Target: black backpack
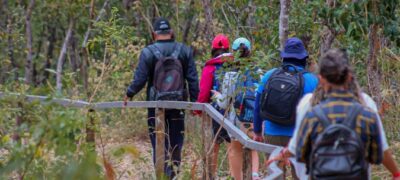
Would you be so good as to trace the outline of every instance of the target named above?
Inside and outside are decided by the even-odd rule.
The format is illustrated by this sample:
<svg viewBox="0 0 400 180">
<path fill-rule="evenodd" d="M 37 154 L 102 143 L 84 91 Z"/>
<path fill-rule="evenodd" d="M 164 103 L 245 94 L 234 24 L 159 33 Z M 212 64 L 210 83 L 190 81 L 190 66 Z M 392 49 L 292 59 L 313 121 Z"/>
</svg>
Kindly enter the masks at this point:
<svg viewBox="0 0 400 180">
<path fill-rule="evenodd" d="M 181 62 L 178 58 L 182 46 L 181 44 L 177 44 L 174 51 L 170 56 L 164 57 L 158 48 L 154 45 L 149 46 L 150 51 L 154 54 L 157 60 L 155 64 L 154 74 L 153 79 L 153 86 L 151 90 L 151 99 L 158 101 L 184 101 L 184 84 L 183 67 Z"/>
<path fill-rule="evenodd" d="M 325 129 L 318 136 L 312 148 L 309 163 L 309 170 L 311 179 L 324 179 L 328 180 L 339 179 L 343 180 L 348 179 L 354 180 L 361 179 L 359 180 L 368 179 L 368 164 L 365 158 L 364 146 L 360 136 L 356 132 L 355 130 L 357 115 L 364 109 L 359 103 L 355 103 L 348 111 L 346 118 L 342 123 L 331 124 L 329 120 L 323 111 L 321 106 L 319 105 L 313 108 L 313 111 Z"/>
<path fill-rule="evenodd" d="M 281 67 L 273 72 L 268 80 L 266 84 L 263 92 L 261 96 L 260 107 L 260 117 L 263 119 L 267 119 L 272 122 L 282 125 L 295 125 L 296 107 L 303 94 L 304 81 L 303 74 L 306 71 L 300 70 L 293 65 L 289 64 L 286 64 Z M 295 71 L 288 71 L 291 66 Z"/>
</svg>

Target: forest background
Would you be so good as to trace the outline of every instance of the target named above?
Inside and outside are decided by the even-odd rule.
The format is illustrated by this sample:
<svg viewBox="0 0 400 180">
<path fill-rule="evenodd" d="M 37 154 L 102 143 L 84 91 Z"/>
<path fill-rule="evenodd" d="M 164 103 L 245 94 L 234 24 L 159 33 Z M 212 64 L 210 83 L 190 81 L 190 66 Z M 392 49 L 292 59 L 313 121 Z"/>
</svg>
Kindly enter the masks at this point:
<svg viewBox="0 0 400 180">
<path fill-rule="evenodd" d="M 226 33 L 231 40 L 243 36 L 253 41 L 253 60 L 264 71 L 279 65 L 279 50 L 286 38 L 296 36 L 303 40 L 310 54 L 309 63 L 312 72 L 322 52 L 332 47 L 347 49 L 362 89 L 377 101 L 389 141 L 399 161 L 400 151 L 400 62 L 400 13 L 398 0 L 253 0 L 232 0 L 226 1 L 196 0 L 140 0 L 2 0 L 0 4 L 0 91 L 77 99 L 93 102 L 122 100 L 127 86 L 131 82 L 141 49 L 152 42 L 151 33 L 152 20 L 156 17 L 163 16 L 169 19 L 174 30 L 176 40 L 192 46 L 196 51 L 196 61 L 199 74 L 204 63 L 210 56 L 210 42 L 215 34 Z M 96 136 L 96 151 L 85 140 L 88 120 L 87 109 L 68 109 L 54 105 L 42 105 L 37 102 L 27 104 L 22 97 L 10 97 L 0 100 L 0 178 L 35 179 L 111 179 L 154 178 L 147 135 L 146 112 L 141 110 L 110 110 L 94 113 Z M 195 135 L 199 130 L 199 118 L 188 117 L 187 133 L 181 179 L 198 177 L 201 173 L 199 156 L 200 138 Z M 382 167 L 374 167 L 374 177 L 378 179 L 391 177 Z M 218 174 L 221 177 L 228 177 L 225 151 Z M 143 93 L 133 100 L 145 100 Z"/>
</svg>

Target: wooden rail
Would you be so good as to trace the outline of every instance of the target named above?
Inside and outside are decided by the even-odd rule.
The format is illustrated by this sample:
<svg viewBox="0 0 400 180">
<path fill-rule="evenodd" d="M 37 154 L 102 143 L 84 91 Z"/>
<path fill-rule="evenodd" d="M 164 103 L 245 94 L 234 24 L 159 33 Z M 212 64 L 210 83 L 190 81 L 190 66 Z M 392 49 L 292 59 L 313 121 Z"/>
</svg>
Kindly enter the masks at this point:
<svg viewBox="0 0 400 180">
<path fill-rule="evenodd" d="M 273 156 L 279 154 L 282 148 L 278 146 L 257 142 L 248 137 L 248 136 L 234 125 L 209 104 L 173 101 L 140 101 L 128 102 L 126 106 L 123 105 L 123 101 L 106 102 L 90 103 L 85 101 L 53 98 L 44 96 L 24 95 L 13 93 L 6 93 L 0 92 L 0 98 L 8 96 L 23 96 L 28 101 L 39 101 L 42 103 L 55 103 L 65 107 L 82 108 L 88 108 L 89 112 L 96 110 L 115 108 L 157 108 L 156 119 L 156 125 L 155 129 L 156 135 L 156 164 L 155 162 L 156 175 L 159 179 L 163 177 L 164 163 L 164 146 L 165 136 L 164 132 L 165 124 L 164 117 L 165 119 L 164 109 L 174 109 L 197 110 L 203 111 L 202 116 L 202 128 L 206 130 L 202 133 L 203 151 L 203 173 L 204 179 L 213 179 L 211 171 L 212 138 L 212 126 L 211 119 L 213 119 L 217 122 L 229 132 L 231 136 L 240 142 L 244 146 L 245 150 L 255 150 L 259 152 L 268 153 Z M 272 179 L 282 179 L 283 172 L 277 165 L 277 163 L 272 163 L 268 168 L 269 175 L 263 179 L 269 180 Z M 92 133 L 90 140 L 94 140 L 94 136 Z M 249 156 L 251 153 L 244 153 L 244 155 Z M 244 159 L 248 159 L 249 157 L 244 157 Z"/>
</svg>

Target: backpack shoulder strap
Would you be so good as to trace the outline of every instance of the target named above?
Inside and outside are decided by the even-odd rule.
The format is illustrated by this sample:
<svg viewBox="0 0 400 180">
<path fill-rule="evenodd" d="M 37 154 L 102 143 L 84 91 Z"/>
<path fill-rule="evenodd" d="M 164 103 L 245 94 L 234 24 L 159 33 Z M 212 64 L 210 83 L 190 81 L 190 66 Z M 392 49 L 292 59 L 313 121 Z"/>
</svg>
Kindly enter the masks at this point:
<svg viewBox="0 0 400 180">
<path fill-rule="evenodd" d="M 363 109 L 362 105 L 361 105 L 357 103 L 355 103 L 350 109 L 347 114 L 346 117 L 345 122 L 343 122 L 343 124 L 351 128 L 354 128 L 356 124 L 356 119 L 357 117 Z"/>
<path fill-rule="evenodd" d="M 219 85 L 220 85 L 218 81 L 218 75 L 221 65 L 217 65 L 219 64 L 215 65 L 214 64 L 215 69 L 213 73 L 213 90 L 215 90 L 219 91 Z"/>
<path fill-rule="evenodd" d="M 277 74 L 281 71 L 284 70 L 282 67 L 278 67 L 280 68 L 277 68 L 273 71 L 269 77 L 270 80 L 271 78 L 272 77 Z M 268 82 L 268 81 L 267 80 L 267 82 Z"/>
<path fill-rule="evenodd" d="M 300 70 L 298 71 L 300 87 L 299 97 L 302 97 L 304 92 L 305 82 L 304 74 L 306 73 L 303 73 L 307 71 L 304 70 Z"/>
<path fill-rule="evenodd" d="M 293 68 L 295 73 L 299 73 L 301 71 L 295 66 L 297 65 L 289 64 L 282 64 L 281 66 L 281 70 L 282 69 L 286 71 L 289 71 L 289 68 Z"/>
<path fill-rule="evenodd" d="M 162 58 L 163 56 L 161 52 L 156 46 L 157 45 L 152 44 L 154 45 L 149 45 L 148 47 L 149 49 L 154 55 L 158 60 Z"/>
<path fill-rule="evenodd" d="M 320 121 L 322 124 L 324 128 L 328 127 L 331 123 L 325 113 L 324 113 L 322 108 L 321 105 L 318 105 L 313 108 L 313 112 Z"/>
<path fill-rule="evenodd" d="M 172 54 L 171 56 L 176 59 L 178 59 L 180 52 L 181 52 L 182 44 L 178 43 L 177 43 L 174 49 L 175 49 Z"/>
</svg>

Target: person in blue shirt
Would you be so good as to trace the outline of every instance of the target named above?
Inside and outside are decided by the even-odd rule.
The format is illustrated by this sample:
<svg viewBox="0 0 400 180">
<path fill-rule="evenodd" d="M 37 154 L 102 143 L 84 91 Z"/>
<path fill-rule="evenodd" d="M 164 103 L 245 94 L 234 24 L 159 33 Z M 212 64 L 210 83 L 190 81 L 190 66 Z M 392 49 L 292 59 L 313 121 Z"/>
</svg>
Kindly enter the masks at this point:
<svg viewBox="0 0 400 180">
<path fill-rule="evenodd" d="M 270 77 L 279 68 L 275 68 L 268 71 L 262 78 L 256 91 L 256 99 L 254 115 L 254 134 L 255 132 L 254 140 L 260 142 L 264 141 L 266 143 L 281 146 L 287 146 L 290 139 L 293 134 L 295 126 L 295 123 L 291 125 L 284 125 L 273 122 L 268 119 L 262 119 L 260 116 L 260 102 L 262 98 L 263 93 Z M 294 67 L 298 70 L 302 71 L 303 81 L 303 91 L 301 96 L 313 92 L 316 88 L 318 84 L 318 78 L 313 74 L 306 71 L 306 66 L 307 62 L 308 54 L 301 40 L 295 37 L 290 38 L 286 41 L 284 49 L 281 51 L 280 55 L 283 60 L 282 65 L 292 64 L 293 66 L 289 67 L 289 71 L 294 71 Z M 292 177 L 297 178 L 294 171 L 292 167 Z M 264 123 L 264 132 L 263 129 L 263 121 Z M 262 132 L 265 134 L 263 138 Z M 296 102 L 296 106 L 298 102 Z"/>
</svg>

